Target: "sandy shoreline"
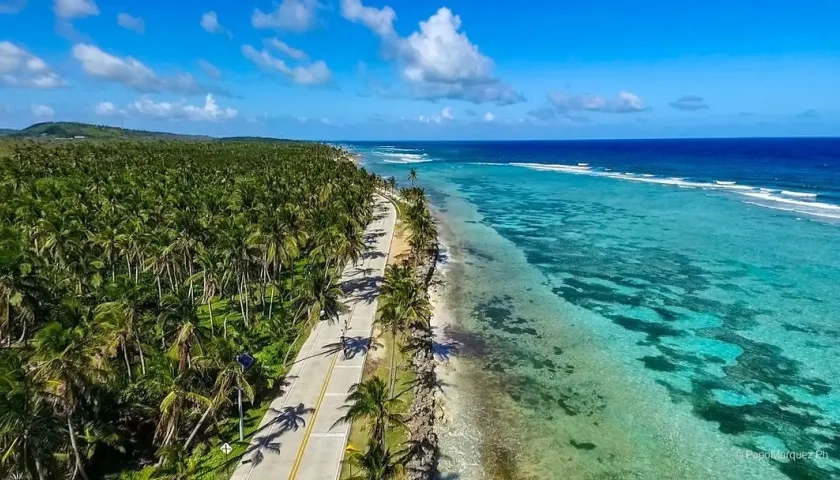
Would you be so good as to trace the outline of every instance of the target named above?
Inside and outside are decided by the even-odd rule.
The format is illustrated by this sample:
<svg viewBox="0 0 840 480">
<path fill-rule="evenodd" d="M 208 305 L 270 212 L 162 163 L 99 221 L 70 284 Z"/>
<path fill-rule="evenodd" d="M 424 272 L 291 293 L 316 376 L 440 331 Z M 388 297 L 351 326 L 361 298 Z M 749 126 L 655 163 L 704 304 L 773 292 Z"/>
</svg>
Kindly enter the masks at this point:
<svg viewBox="0 0 840 480">
<path fill-rule="evenodd" d="M 442 478 L 457 478 L 461 480 L 475 480 L 487 478 L 481 459 L 481 434 L 471 411 L 468 398 L 465 394 L 463 373 L 466 366 L 459 357 L 462 345 L 457 339 L 456 331 L 458 322 L 455 313 L 449 306 L 451 290 L 450 285 L 453 263 L 459 262 L 446 242 L 443 234 L 439 236 L 441 252 L 429 293 L 433 314 L 430 322 L 434 333 L 436 348 L 437 374 L 442 393 L 438 399 L 440 416 L 436 425 L 436 431 L 439 437 L 441 456 L 439 468 Z"/>
</svg>

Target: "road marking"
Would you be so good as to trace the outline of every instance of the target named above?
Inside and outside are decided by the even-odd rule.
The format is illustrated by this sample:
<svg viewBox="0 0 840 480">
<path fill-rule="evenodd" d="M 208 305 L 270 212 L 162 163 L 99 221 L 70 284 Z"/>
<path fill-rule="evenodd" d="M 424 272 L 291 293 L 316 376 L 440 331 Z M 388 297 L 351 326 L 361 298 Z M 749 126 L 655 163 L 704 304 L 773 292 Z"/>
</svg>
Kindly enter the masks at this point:
<svg viewBox="0 0 840 480">
<path fill-rule="evenodd" d="M 289 480 L 294 480 L 296 477 L 307 445 L 318 414 L 321 408 L 330 379 L 339 355 L 336 353 L 331 363 L 328 374 L 321 391 L 312 416 L 305 432 L 304 437 L 295 460 L 294 465 L 289 477 Z"/>
<path fill-rule="evenodd" d="M 321 390 L 311 419 L 304 434 L 304 437 L 300 446 L 290 475 L 288 480 L 295 480 L 301 464 L 308 442 L 312 435 L 311 433 L 315 423 L 317 416 L 320 411 L 323 401 L 327 394 L 326 392 L 332 375 L 334 371 L 339 357 L 339 353 L 335 352 L 329 368 L 328 373 Z M 359 300 L 357 299 L 349 313 L 351 322 L 356 310 Z M 364 260 L 361 264 L 365 265 Z"/>
<path fill-rule="evenodd" d="M 311 437 L 316 438 L 337 438 L 341 437 L 343 438 L 345 434 L 343 433 L 322 433 L 320 434 L 312 434 Z"/>
</svg>

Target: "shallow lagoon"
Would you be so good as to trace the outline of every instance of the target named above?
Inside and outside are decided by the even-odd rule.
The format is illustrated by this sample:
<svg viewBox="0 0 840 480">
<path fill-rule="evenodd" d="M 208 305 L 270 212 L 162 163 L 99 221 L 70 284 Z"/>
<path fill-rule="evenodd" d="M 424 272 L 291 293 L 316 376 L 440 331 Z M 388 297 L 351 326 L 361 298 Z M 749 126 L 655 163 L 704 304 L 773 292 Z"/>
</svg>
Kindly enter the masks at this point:
<svg viewBox="0 0 840 480">
<path fill-rule="evenodd" d="M 837 252 L 840 227 L 822 218 L 780 211 L 746 202 L 743 196 L 716 189 L 691 188 L 512 166 L 455 161 L 436 150 L 429 163 L 382 163 L 374 152 L 367 155 L 369 168 L 378 173 L 404 178 L 410 166 L 418 169 L 422 183 L 446 220 L 454 255 L 461 259 L 452 266 L 450 303 L 459 320 L 465 348 L 465 395 L 475 394 L 472 420 L 480 424 L 484 462 L 492 476 L 512 478 L 826 478 L 840 475 L 840 318 L 840 256 Z M 813 452 L 811 458 L 760 458 L 762 453 Z M 458 444 L 450 442 L 451 465 L 458 470 Z"/>
</svg>

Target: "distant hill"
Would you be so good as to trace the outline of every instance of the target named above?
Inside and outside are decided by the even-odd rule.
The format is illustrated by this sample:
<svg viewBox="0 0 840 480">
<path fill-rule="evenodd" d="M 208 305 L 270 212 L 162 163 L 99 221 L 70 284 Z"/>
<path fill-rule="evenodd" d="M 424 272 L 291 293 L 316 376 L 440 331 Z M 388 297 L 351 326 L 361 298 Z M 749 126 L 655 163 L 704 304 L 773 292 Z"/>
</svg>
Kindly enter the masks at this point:
<svg viewBox="0 0 840 480">
<path fill-rule="evenodd" d="M 128 129 L 122 128 L 73 122 L 44 122 L 34 124 L 22 130 L 8 132 L 4 135 L 16 138 L 67 138 L 82 137 L 94 139 L 142 138 L 183 139 L 207 139 L 211 137 L 174 134 L 170 133 Z"/>
<path fill-rule="evenodd" d="M 44 122 L 34 124 L 22 130 L 6 129 L 0 129 L 0 137 L 13 138 L 42 138 L 55 139 L 83 137 L 87 139 L 168 139 L 197 140 L 232 141 L 271 143 L 282 143 L 293 142 L 293 140 L 264 137 L 242 136 L 216 138 L 207 136 L 195 135 L 187 135 L 163 132 L 127 129 L 123 128 L 74 122 Z"/>
</svg>

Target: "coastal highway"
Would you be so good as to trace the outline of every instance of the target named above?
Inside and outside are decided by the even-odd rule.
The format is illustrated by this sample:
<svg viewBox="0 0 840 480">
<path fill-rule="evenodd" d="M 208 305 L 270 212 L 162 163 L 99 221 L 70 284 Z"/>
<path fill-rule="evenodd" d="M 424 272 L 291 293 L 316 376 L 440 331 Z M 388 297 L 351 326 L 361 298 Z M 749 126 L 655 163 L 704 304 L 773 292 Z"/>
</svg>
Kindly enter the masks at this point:
<svg viewBox="0 0 840 480">
<path fill-rule="evenodd" d="M 357 265 L 347 265 L 342 277 L 342 288 L 345 292 L 344 302 L 348 309 L 336 322 L 320 321 L 302 347 L 291 368 L 282 395 L 275 398 L 232 476 L 233 480 L 336 480 L 339 476 L 350 424 L 334 425 L 347 409 L 342 408 L 350 386 L 360 381 L 377 308 L 377 300 L 384 273 L 396 221 L 396 211 L 392 203 L 377 195 L 375 199 L 374 219 L 365 231 L 366 250 Z M 346 357 L 340 346 L 342 329 L 348 320 Z"/>
</svg>

